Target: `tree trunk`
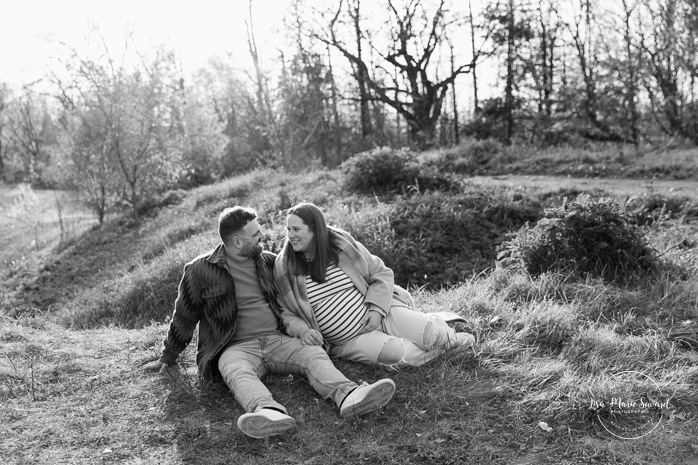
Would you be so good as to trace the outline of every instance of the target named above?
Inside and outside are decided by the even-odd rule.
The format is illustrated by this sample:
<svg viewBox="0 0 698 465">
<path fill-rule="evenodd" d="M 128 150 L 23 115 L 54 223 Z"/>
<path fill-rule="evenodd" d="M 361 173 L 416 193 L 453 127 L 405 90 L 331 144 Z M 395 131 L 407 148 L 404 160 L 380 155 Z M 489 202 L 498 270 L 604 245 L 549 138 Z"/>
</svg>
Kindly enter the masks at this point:
<svg viewBox="0 0 698 465">
<path fill-rule="evenodd" d="M 545 100 L 545 114 L 550 118 L 552 115 L 552 99 L 553 87 L 555 71 L 554 63 L 555 55 L 555 36 L 550 37 L 549 48 L 550 46 L 549 64 L 547 69 L 548 73 L 547 83 L 544 96 Z"/>
<path fill-rule="evenodd" d="M 331 163 L 331 166 L 335 166 L 341 163 L 342 159 L 342 133 L 341 122 L 338 109 L 338 94 L 334 77 L 333 67 L 331 57 L 330 49 L 328 44 L 327 48 L 329 73 L 330 77 L 330 85 L 332 104 L 332 113 L 334 121 L 334 135 L 335 155 L 334 159 Z"/>
<path fill-rule="evenodd" d="M 506 137 L 506 142 L 511 144 L 514 128 L 514 122 L 513 107 L 514 101 L 513 97 L 514 63 L 515 56 L 514 29 L 514 0 L 509 0 L 508 20 L 507 29 L 507 55 L 506 62 L 507 70 L 506 75 L 505 98 Z"/>
<path fill-rule="evenodd" d="M 368 77 L 366 68 L 360 66 L 356 68 L 356 78 L 359 89 L 360 107 L 360 120 L 362 137 L 367 138 L 373 135 L 373 130 L 369 104 L 370 99 L 367 82 Z M 357 56 L 359 60 L 363 60 L 362 51 L 362 45 L 360 13 L 360 0 L 355 0 L 353 12 L 354 29 L 357 49 Z"/>
<path fill-rule="evenodd" d="M 634 54 L 632 48 L 632 37 L 631 16 L 633 11 L 629 6 L 626 0 L 622 0 L 625 14 L 624 23 L 625 28 L 624 37 L 628 67 L 628 82 L 626 96 L 626 102 L 628 117 L 630 136 L 631 142 L 636 145 L 639 143 L 639 130 L 638 125 L 639 119 L 639 115 L 637 107 L 637 70 L 635 66 L 636 62 L 634 58 Z"/>
<path fill-rule="evenodd" d="M 477 64 L 475 59 L 473 62 L 471 68 L 473 79 L 473 96 L 474 114 L 477 115 L 479 111 L 479 100 L 478 93 L 477 70 L 476 68 Z M 469 8 L 469 13 L 471 28 L 471 46 L 473 51 L 477 50 L 476 49 L 475 44 L 475 27 L 473 19 L 473 15 L 471 6 L 471 2 L 469 0 L 468 4 Z"/>
<path fill-rule="evenodd" d="M 458 146 L 460 142 L 459 131 L 459 118 L 457 104 L 457 100 L 455 80 L 452 87 L 452 92 L 453 120 L 453 139 L 454 145 Z M 450 56 L 451 73 L 452 75 L 455 71 L 454 55 L 453 50 L 454 50 L 453 46 L 449 40 L 449 45 L 451 53 Z"/>
</svg>

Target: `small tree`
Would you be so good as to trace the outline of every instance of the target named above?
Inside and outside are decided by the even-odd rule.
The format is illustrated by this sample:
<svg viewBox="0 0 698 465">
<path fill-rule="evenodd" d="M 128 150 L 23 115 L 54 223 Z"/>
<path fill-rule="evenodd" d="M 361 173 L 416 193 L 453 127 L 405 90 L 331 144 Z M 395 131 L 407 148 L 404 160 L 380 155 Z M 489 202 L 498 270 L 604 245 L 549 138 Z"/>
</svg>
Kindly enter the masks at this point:
<svg viewBox="0 0 698 465">
<path fill-rule="evenodd" d="M 8 129 L 9 141 L 22 162 L 23 168 L 27 175 L 27 180 L 34 184 L 41 184 L 47 181 L 43 176 L 43 169 L 50 161 L 50 153 L 56 142 L 55 127 L 49 111 L 47 101 L 33 92 L 29 88 L 25 88 L 22 95 L 13 100 L 8 117 Z"/>
<path fill-rule="evenodd" d="M 66 150 L 67 154 L 64 168 L 66 186 L 79 192 L 85 197 L 85 202 L 94 212 L 100 224 L 104 222 L 107 212 L 118 203 L 123 196 L 123 184 L 120 180 L 119 172 L 112 161 L 111 146 L 108 135 L 109 129 L 104 115 L 100 111 L 87 109 L 73 116 L 66 114 L 63 119 L 65 131 L 67 138 Z"/>
<path fill-rule="evenodd" d="M 65 62 L 70 78 L 69 84 L 55 76 L 55 82 L 60 88 L 65 109 L 78 120 L 82 130 L 75 139 L 76 157 L 82 160 L 75 165 L 78 177 L 90 160 L 100 160 L 96 168 L 88 170 L 93 176 L 106 177 L 95 184 L 97 191 L 108 189 L 109 193 L 100 194 L 98 202 L 102 206 L 105 200 L 119 194 L 131 207 L 134 218 L 138 217 L 139 206 L 157 192 L 174 183 L 181 172 L 182 137 L 183 125 L 180 95 L 183 91 L 183 82 L 177 71 L 174 54 L 158 49 L 152 57 L 147 57 L 129 49 L 128 44 L 132 43 L 130 35 L 121 60 L 114 58 L 99 30 L 95 28 L 93 33 L 101 47 L 102 56 L 98 58 L 81 55 L 74 50 L 70 59 Z M 112 181 L 113 173 L 118 173 L 119 184 Z"/>
</svg>

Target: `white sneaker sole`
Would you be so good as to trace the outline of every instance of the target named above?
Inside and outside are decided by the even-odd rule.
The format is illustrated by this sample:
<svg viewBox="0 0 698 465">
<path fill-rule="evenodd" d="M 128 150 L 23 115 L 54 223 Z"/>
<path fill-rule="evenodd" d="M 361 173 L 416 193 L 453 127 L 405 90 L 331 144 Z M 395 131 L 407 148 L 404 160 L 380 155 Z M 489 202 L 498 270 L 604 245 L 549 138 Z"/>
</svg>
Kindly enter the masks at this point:
<svg viewBox="0 0 698 465">
<path fill-rule="evenodd" d="M 245 435 L 258 439 L 280 434 L 295 427 L 295 421 L 293 418 L 289 417 L 278 420 L 272 420 L 263 416 L 248 416 L 250 417 L 241 418 L 238 422 L 238 427 Z"/>
<path fill-rule="evenodd" d="M 367 395 L 354 404 L 348 405 L 342 410 L 341 415 L 343 417 L 349 417 L 362 415 L 382 407 L 388 403 L 394 394 L 395 390 L 395 384 L 390 380 L 382 380 L 377 383 L 378 385 L 373 387 L 367 394 Z"/>
</svg>

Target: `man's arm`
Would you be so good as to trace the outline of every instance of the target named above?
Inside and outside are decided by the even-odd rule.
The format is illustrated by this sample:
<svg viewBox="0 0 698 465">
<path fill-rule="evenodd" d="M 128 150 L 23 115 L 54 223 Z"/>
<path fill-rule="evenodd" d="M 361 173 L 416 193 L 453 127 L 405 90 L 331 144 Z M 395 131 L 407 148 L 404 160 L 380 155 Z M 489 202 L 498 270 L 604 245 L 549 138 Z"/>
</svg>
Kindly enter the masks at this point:
<svg viewBox="0 0 698 465">
<path fill-rule="evenodd" d="M 195 330 L 202 314 L 202 300 L 198 284 L 194 278 L 191 263 L 185 265 L 182 279 L 179 285 L 177 298 L 167 336 L 163 342 L 163 348 L 160 358 L 141 367 L 145 371 L 163 371 L 168 366 L 175 364 L 178 357 L 191 341 Z"/>
<path fill-rule="evenodd" d="M 155 360 L 141 366 L 141 370 L 148 372 L 153 372 L 158 371 L 161 373 L 165 371 L 167 366 L 159 360 Z"/>
</svg>

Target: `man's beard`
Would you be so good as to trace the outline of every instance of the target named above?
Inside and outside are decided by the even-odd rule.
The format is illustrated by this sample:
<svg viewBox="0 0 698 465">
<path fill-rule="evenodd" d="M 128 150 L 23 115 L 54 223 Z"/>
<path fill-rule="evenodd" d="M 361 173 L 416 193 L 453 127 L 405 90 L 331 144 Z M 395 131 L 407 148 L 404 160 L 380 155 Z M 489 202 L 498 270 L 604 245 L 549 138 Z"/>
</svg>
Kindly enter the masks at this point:
<svg viewBox="0 0 698 465">
<path fill-rule="evenodd" d="M 249 248 L 244 248 L 240 255 L 244 256 L 245 257 L 254 258 L 262 254 L 263 249 L 261 245 L 261 243 L 257 243 L 252 246 Z"/>
</svg>

